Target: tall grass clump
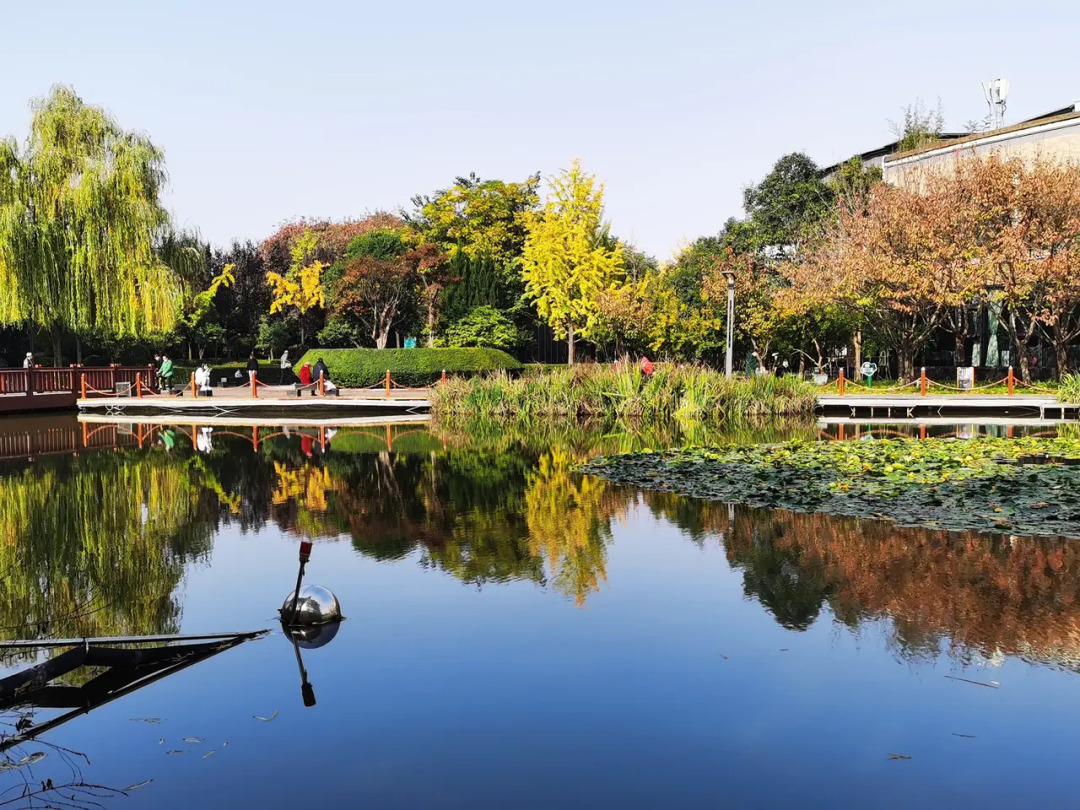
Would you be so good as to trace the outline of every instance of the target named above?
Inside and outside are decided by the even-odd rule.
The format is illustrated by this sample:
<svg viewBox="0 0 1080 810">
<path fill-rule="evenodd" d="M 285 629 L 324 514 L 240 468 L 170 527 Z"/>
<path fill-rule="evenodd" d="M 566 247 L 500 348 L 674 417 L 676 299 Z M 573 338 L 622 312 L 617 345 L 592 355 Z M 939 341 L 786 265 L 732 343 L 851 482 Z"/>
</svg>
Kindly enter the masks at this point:
<svg viewBox="0 0 1080 810">
<path fill-rule="evenodd" d="M 1080 374 L 1076 373 L 1071 373 L 1064 376 L 1060 382 L 1057 394 L 1059 402 L 1074 404 L 1080 402 Z"/>
<path fill-rule="evenodd" d="M 635 420 L 664 419 L 691 422 L 812 414 L 816 403 L 816 387 L 793 376 L 780 377 L 760 376 L 725 378 L 723 374 L 700 365 L 659 364 L 651 377 L 632 366 L 584 364 L 551 371 L 540 376 L 514 377 L 502 371 L 468 379 L 452 379 L 431 390 L 431 406 L 433 415 L 527 419 L 534 417 L 610 417 Z"/>
</svg>

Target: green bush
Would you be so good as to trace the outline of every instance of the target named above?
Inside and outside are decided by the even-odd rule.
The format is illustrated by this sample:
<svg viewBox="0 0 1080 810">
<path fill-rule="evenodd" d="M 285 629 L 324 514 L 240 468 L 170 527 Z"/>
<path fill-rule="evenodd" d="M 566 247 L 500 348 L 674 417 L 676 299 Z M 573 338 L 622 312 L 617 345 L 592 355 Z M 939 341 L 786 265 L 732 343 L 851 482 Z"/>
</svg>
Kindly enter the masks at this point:
<svg viewBox="0 0 1080 810">
<path fill-rule="evenodd" d="M 448 327 L 444 336 L 447 347 L 484 347 L 500 349 L 509 352 L 517 350 L 523 342 L 523 337 L 511 318 L 494 307 L 485 305 L 473 308 L 465 317 Z"/>
<path fill-rule="evenodd" d="M 490 371 L 520 371 L 521 364 L 505 352 L 486 348 L 468 348 L 436 349 L 416 348 L 412 349 L 329 349 L 309 350 L 293 367 L 297 373 L 304 361 L 313 364 L 321 357 L 329 368 L 331 378 L 338 385 L 344 387 L 368 387 L 383 382 L 387 369 L 396 383 L 407 386 L 423 386 L 439 380 L 442 370 L 453 376 L 467 376 Z"/>
</svg>

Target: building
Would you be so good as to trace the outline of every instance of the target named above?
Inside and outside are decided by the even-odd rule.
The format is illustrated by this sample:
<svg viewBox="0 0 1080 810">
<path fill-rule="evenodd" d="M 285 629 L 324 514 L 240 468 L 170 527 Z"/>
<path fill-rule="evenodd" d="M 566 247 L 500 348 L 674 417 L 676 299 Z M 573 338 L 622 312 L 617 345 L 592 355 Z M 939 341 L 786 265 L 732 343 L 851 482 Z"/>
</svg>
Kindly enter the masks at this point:
<svg viewBox="0 0 1080 810">
<path fill-rule="evenodd" d="M 1001 152 L 1009 157 L 1032 158 L 1038 155 L 1046 157 L 1080 162 L 1080 101 L 1070 105 L 1004 128 L 983 133 L 975 133 L 943 143 L 936 143 L 903 153 L 887 155 L 882 162 L 884 181 L 894 184 L 902 183 L 911 172 L 929 169 L 960 156 L 993 152 Z"/>
</svg>

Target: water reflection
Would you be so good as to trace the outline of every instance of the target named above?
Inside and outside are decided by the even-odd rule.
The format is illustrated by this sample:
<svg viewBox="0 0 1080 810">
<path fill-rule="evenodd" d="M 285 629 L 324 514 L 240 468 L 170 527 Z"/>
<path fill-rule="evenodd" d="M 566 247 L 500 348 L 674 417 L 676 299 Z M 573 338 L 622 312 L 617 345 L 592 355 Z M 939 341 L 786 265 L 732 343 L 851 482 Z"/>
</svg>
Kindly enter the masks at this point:
<svg viewBox="0 0 1080 810">
<path fill-rule="evenodd" d="M 340 429 L 214 428 L 209 441 L 202 426 L 129 425 L 123 431 L 134 443 L 119 451 L 86 447 L 76 454 L 7 462 L 0 480 L 0 564 L 6 583 L 0 598 L 0 626 L 5 638 L 175 633 L 182 607 L 177 589 L 187 565 L 210 554 L 213 536 L 227 525 L 248 533 L 271 525 L 298 537 L 350 543 L 358 553 L 378 561 L 414 557 L 423 568 L 441 571 L 470 586 L 521 580 L 552 590 L 582 607 L 606 584 L 614 528 L 640 510 L 679 529 L 694 544 L 721 542 L 730 565 L 741 572 L 745 594 L 758 602 L 784 627 L 799 632 L 828 616 L 855 630 L 868 621 L 889 620 L 894 651 L 908 660 L 937 654 L 942 646 L 959 659 L 991 661 L 1006 655 L 1073 667 L 1080 659 L 1080 549 L 1054 541 L 897 529 L 889 524 L 744 508 L 622 488 L 575 472 L 576 465 L 595 454 L 680 442 L 683 438 L 615 430 L 538 429 L 519 434 L 495 428 L 467 431 L 412 424 Z M 786 426 L 783 434 L 815 435 L 815 428 Z"/>
</svg>

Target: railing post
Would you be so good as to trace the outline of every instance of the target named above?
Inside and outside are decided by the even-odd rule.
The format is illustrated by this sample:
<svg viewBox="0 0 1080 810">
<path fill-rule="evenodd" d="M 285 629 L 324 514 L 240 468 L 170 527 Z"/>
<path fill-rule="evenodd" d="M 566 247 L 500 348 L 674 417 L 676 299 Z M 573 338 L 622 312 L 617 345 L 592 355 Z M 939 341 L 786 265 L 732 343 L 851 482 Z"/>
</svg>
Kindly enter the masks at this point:
<svg viewBox="0 0 1080 810">
<path fill-rule="evenodd" d="M 1007 388 L 1008 396 L 1014 396 L 1015 382 L 1013 368 L 1010 364 L 1008 368 L 1007 379 Z"/>
<path fill-rule="evenodd" d="M 920 374 L 920 390 L 921 396 L 925 397 L 927 394 L 927 380 L 925 367 L 922 367 Z"/>
<path fill-rule="evenodd" d="M 85 372 L 80 374 L 80 387 L 81 399 L 87 399 L 87 383 L 86 376 Z"/>
<path fill-rule="evenodd" d="M 148 385 L 152 391 L 158 388 L 157 392 L 160 393 L 160 390 L 157 386 L 157 380 L 156 369 L 152 364 L 148 364 L 147 369 L 147 375 Z"/>
<path fill-rule="evenodd" d="M 447 373 L 445 369 L 443 369 L 441 373 L 441 375 L 440 382 L 445 384 L 447 380 Z"/>
<path fill-rule="evenodd" d="M 317 390 L 319 396 L 325 396 L 325 377 L 324 372 L 320 371 L 319 376 L 317 383 Z"/>
<path fill-rule="evenodd" d="M 257 372 L 252 370 L 251 375 L 251 382 L 252 398 L 258 398 L 257 389 Z"/>
<path fill-rule="evenodd" d="M 839 371 L 838 380 L 838 386 L 839 396 L 844 396 L 845 390 L 845 378 L 844 369 L 841 368 Z"/>
<path fill-rule="evenodd" d="M 387 369 L 385 377 L 385 394 L 387 398 L 391 396 L 391 371 Z"/>
<path fill-rule="evenodd" d="M 197 398 L 198 394 L 196 386 L 195 373 L 193 372 L 190 379 L 190 385 L 192 393 L 192 398 Z"/>
<path fill-rule="evenodd" d="M 34 368 L 32 367 L 26 370 L 26 395 L 30 397 L 33 393 L 34 373 Z"/>
<path fill-rule="evenodd" d="M 136 396 L 138 398 L 142 398 L 142 387 L 141 372 L 137 372 L 135 380 Z"/>
</svg>

